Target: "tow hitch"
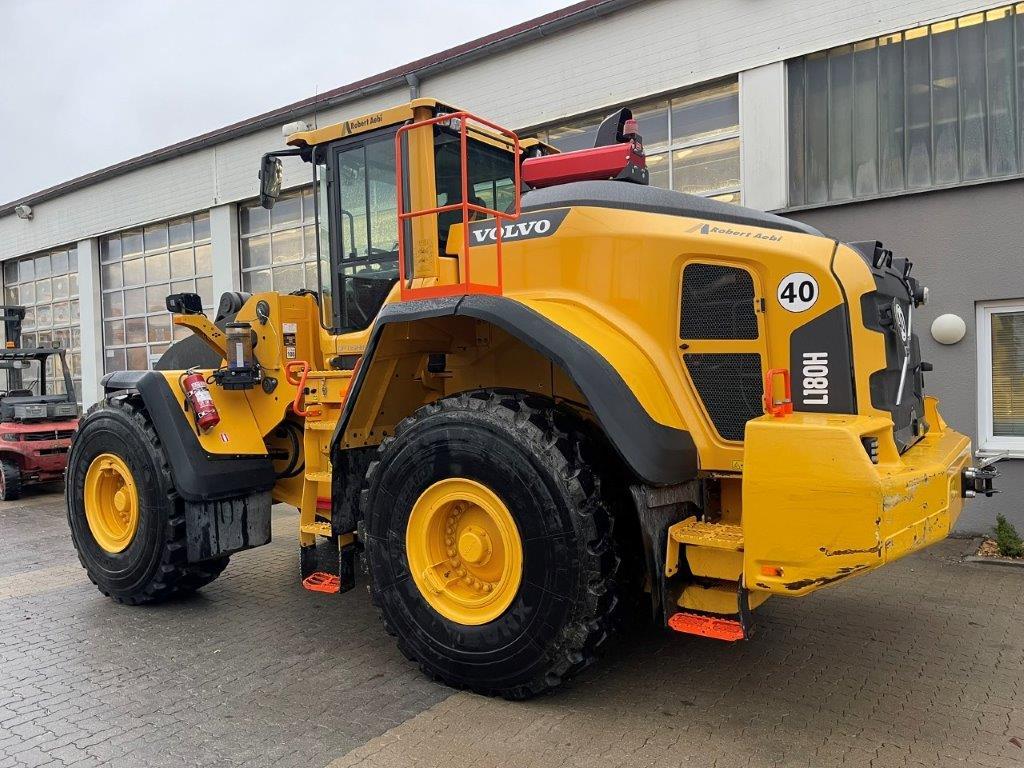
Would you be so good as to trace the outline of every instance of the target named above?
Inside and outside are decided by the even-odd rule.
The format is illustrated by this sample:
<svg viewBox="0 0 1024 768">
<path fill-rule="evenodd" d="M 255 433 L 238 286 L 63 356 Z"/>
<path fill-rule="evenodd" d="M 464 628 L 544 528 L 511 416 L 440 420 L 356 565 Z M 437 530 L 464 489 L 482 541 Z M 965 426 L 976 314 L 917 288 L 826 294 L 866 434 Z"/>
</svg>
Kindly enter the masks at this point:
<svg viewBox="0 0 1024 768">
<path fill-rule="evenodd" d="M 967 467 L 962 472 L 962 497 L 967 498 L 972 498 L 979 494 L 990 497 L 999 492 L 993 486 L 994 478 L 998 476 L 998 470 L 994 467 L 994 463 L 1004 457 L 998 456 L 989 459 L 978 467 Z"/>
</svg>

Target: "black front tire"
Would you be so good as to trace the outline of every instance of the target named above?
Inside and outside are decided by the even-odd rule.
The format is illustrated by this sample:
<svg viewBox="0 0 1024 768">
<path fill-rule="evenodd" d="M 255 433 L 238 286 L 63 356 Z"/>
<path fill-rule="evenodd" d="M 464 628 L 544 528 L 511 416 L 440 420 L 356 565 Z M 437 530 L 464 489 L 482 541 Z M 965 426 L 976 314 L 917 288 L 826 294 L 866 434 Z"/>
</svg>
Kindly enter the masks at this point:
<svg viewBox="0 0 1024 768">
<path fill-rule="evenodd" d="M 514 699 L 527 698 L 552 689 L 591 664 L 610 635 L 619 604 L 617 593 L 618 556 L 612 533 L 612 518 L 601 496 L 598 478 L 593 471 L 590 440 L 551 404 L 539 398 L 482 391 L 446 398 L 421 408 L 397 427 L 396 434 L 381 443 L 377 459 L 369 467 L 361 504 L 367 533 L 365 557 L 371 596 L 389 633 L 396 635 L 401 651 L 431 676 L 452 686 Z M 473 626 L 453 622 L 429 606 L 409 573 L 405 536 L 411 509 L 425 488 L 448 477 L 469 478 L 488 487 L 507 505 L 523 542 L 523 573 L 519 588 L 509 607 L 493 621 Z"/>
<path fill-rule="evenodd" d="M 7 459 L 0 461 L 0 501 L 16 500 L 20 498 L 22 493 L 22 480 L 20 468 L 15 464 Z"/>
<path fill-rule="evenodd" d="M 89 577 L 102 593 L 119 602 L 133 605 L 160 602 L 180 593 L 193 591 L 213 581 L 227 564 L 227 557 L 205 563 L 189 564 L 186 559 L 185 519 L 182 501 L 174 489 L 164 449 L 145 410 L 130 398 L 118 397 L 100 403 L 93 407 L 79 425 L 69 453 L 66 492 L 68 522 L 79 558 Z M 123 551 L 112 554 L 99 546 L 91 532 L 86 518 L 84 484 L 88 468 L 96 457 L 109 452 L 121 458 L 129 468 L 139 496 L 139 522 L 133 538 Z"/>
</svg>

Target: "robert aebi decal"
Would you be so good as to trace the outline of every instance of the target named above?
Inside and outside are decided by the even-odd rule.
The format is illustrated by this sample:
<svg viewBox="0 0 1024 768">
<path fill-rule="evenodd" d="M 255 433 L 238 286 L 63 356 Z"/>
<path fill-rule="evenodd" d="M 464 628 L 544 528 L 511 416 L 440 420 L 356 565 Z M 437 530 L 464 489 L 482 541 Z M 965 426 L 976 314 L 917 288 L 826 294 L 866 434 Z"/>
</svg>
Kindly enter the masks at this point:
<svg viewBox="0 0 1024 768">
<path fill-rule="evenodd" d="M 716 234 L 753 239 L 759 239 L 774 242 L 778 242 L 782 240 L 782 236 L 777 234 L 755 231 L 740 231 L 727 226 L 722 226 L 706 224 L 697 224 L 687 230 L 687 233 L 698 233 L 703 235 Z"/>
</svg>

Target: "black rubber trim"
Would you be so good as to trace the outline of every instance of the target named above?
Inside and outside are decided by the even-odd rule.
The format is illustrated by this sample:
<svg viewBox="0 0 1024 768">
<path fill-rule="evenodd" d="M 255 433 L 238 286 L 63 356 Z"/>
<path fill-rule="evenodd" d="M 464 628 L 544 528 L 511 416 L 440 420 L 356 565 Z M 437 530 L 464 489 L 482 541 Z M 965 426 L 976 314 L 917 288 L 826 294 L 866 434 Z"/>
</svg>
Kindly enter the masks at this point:
<svg viewBox="0 0 1024 768">
<path fill-rule="evenodd" d="M 209 453 L 202 448 L 191 424 L 186 417 L 163 375 L 150 371 L 129 371 L 109 374 L 101 382 L 107 394 L 119 391 L 137 391 L 142 399 L 148 414 L 165 449 L 175 487 L 179 494 L 189 501 L 205 502 L 269 490 L 275 485 L 275 472 L 269 457 L 250 455 L 222 456 Z"/>
<path fill-rule="evenodd" d="M 734 204 L 660 188 L 617 181 L 579 181 L 530 191 L 523 195 L 521 205 L 522 213 L 550 208 L 584 206 L 640 211 L 730 223 L 819 236 L 824 236 L 820 231 L 802 222 Z"/>
<path fill-rule="evenodd" d="M 468 316 L 494 324 L 561 366 L 584 395 L 598 421 L 618 452 L 637 476 L 651 485 L 675 484 L 693 479 L 698 471 L 698 452 L 689 432 L 665 426 L 653 420 L 613 366 L 593 348 L 533 310 L 516 301 L 497 297 L 475 296 L 387 305 L 379 315 L 371 333 L 362 364 L 351 386 L 351 390 L 332 440 L 332 455 L 346 429 L 353 409 L 358 399 L 384 327 L 390 323 L 451 315 Z"/>
</svg>

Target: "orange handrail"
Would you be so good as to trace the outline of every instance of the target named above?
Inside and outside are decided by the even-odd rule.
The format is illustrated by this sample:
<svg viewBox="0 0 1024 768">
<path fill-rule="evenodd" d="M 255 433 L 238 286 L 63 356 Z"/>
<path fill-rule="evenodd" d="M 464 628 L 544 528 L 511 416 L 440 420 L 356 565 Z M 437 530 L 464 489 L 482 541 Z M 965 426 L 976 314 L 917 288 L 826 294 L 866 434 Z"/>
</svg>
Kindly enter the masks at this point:
<svg viewBox="0 0 1024 768">
<path fill-rule="evenodd" d="M 395 139 L 397 194 L 400 295 L 402 300 L 482 293 L 500 296 L 503 291 L 502 244 L 502 221 L 517 219 L 521 213 L 521 180 L 519 159 L 521 152 L 518 136 L 512 131 L 465 111 L 459 111 L 404 125 L 397 131 Z M 461 202 L 417 210 L 406 211 L 403 190 L 405 189 L 402 144 L 403 137 L 414 129 L 458 120 L 460 140 L 460 158 L 462 198 Z M 463 261 L 460 283 L 424 287 L 415 289 L 407 285 L 406 270 L 406 242 L 404 222 L 413 218 L 461 209 L 462 215 Z M 508 138 L 513 145 L 514 159 L 514 206 L 510 213 L 469 203 L 468 164 L 468 126 L 470 122 L 484 126 Z M 497 285 L 473 283 L 471 279 L 469 215 L 471 211 L 495 219 L 495 230 Z"/>
<path fill-rule="evenodd" d="M 766 413 L 778 417 L 793 413 L 790 372 L 788 368 L 774 368 L 766 372 L 764 383 L 764 405 Z M 783 378 L 784 400 L 775 400 L 773 392 L 774 379 L 779 376 Z"/>
<path fill-rule="evenodd" d="M 284 370 L 286 381 L 290 384 L 297 387 L 295 396 L 292 405 L 292 409 L 295 414 L 301 417 L 305 417 L 310 413 L 299 403 L 303 401 L 305 385 L 310 369 L 308 361 L 295 360 L 286 362 L 284 366 Z M 301 370 L 297 378 L 292 375 L 295 370 Z"/>
</svg>

